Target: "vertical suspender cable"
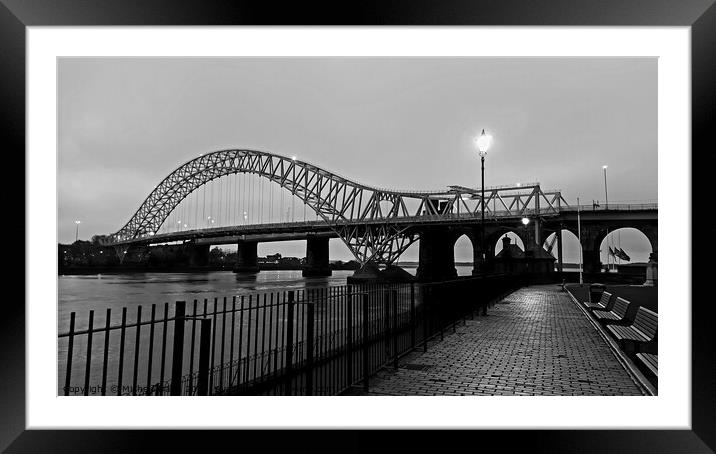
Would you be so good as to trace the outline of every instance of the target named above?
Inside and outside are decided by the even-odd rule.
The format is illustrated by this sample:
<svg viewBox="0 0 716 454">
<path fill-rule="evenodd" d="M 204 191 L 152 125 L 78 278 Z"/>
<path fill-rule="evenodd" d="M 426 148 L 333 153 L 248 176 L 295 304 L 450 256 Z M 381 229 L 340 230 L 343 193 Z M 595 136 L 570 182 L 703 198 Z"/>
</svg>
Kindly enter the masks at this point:
<svg viewBox="0 0 716 454">
<path fill-rule="evenodd" d="M 261 178 L 260 173 L 258 176 L 258 180 L 257 184 L 258 188 L 259 206 L 259 224 L 261 224 L 263 220 L 263 181 Z"/>
</svg>

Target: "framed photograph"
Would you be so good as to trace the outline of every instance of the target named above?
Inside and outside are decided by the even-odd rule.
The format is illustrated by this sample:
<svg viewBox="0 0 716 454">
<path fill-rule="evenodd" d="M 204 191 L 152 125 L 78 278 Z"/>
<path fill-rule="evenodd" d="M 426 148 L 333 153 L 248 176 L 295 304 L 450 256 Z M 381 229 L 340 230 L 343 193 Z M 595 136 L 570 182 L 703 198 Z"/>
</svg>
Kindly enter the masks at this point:
<svg viewBox="0 0 716 454">
<path fill-rule="evenodd" d="M 691 278 L 707 269 L 692 263 L 692 210 L 704 191 L 692 190 L 692 169 L 714 102 L 712 52 L 716 11 L 709 1 L 651 5 L 636 1 L 598 5 L 520 2 L 499 5 L 462 2 L 360 5 L 348 17 L 327 7 L 277 9 L 250 3 L 181 5 L 153 1 L 151 9 L 119 4 L 31 3 L 5 2 L 0 10 L 7 138 L 25 158 L 25 306 L 7 305 L 2 330 L 6 346 L 2 446 L 10 452 L 145 448 L 150 439 L 167 435 L 145 429 L 173 429 L 169 444 L 200 449 L 207 429 L 291 429 L 274 441 L 279 449 L 371 450 L 373 429 L 466 429 L 461 435 L 500 442 L 508 429 L 516 432 L 514 447 L 547 451 L 590 450 L 711 452 L 714 448 L 712 309 L 695 302 Z M 403 446 L 423 447 L 427 434 L 413 430 Z M 315 447 L 315 429 L 329 429 L 322 447 Z M 266 431 L 242 434 L 259 443 Z"/>
</svg>

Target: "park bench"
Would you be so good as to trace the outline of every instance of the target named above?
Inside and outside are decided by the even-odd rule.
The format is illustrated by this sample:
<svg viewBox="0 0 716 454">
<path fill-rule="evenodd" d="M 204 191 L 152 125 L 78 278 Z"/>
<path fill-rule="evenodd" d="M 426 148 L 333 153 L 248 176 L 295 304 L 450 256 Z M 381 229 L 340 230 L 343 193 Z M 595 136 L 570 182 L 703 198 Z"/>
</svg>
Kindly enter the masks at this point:
<svg viewBox="0 0 716 454">
<path fill-rule="evenodd" d="M 608 292 L 604 291 L 602 293 L 599 301 L 595 303 L 592 303 L 588 301 L 584 302 L 585 306 L 590 310 L 610 311 L 615 303 L 612 300 L 612 294 Z"/>
<path fill-rule="evenodd" d="M 623 325 L 629 323 L 630 320 L 626 317 L 629 310 L 630 302 L 620 297 L 617 297 L 610 311 L 594 311 L 592 312 L 598 321 L 604 324 L 619 324 Z"/>
<path fill-rule="evenodd" d="M 658 321 L 658 314 L 643 307 L 639 307 L 632 324 L 623 326 L 615 325 L 611 325 L 607 326 L 608 329 L 617 340 L 624 351 L 641 351 L 640 345 L 655 341 L 657 335 Z"/>
<path fill-rule="evenodd" d="M 637 353 L 636 356 L 647 369 L 656 376 L 658 376 L 658 355 L 649 353 Z"/>
</svg>

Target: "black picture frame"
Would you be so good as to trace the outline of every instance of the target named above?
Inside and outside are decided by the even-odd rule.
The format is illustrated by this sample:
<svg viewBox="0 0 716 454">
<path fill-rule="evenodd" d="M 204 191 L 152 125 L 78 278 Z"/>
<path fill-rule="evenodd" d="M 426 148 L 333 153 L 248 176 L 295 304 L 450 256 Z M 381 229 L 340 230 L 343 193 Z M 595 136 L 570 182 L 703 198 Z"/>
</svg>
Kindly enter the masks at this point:
<svg viewBox="0 0 716 454">
<path fill-rule="evenodd" d="M 709 171 L 703 156 L 712 155 L 716 70 L 716 10 L 712 0 L 543 0 L 441 1 L 425 0 L 345 2 L 299 2 L 245 1 L 95 0 L 0 0 L 0 92 L 4 157 L 25 157 L 25 28 L 31 26 L 186 25 L 435 25 L 447 26 L 484 25 L 611 26 L 691 26 L 692 37 L 692 168 Z M 207 450 L 213 446 L 246 449 L 257 446 L 290 452 L 356 452 L 385 448 L 395 441 L 403 451 L 423 450 L 434 442 L 442 443 L 444 449 L 487 449 L 491 446 L 540 452 L 714 452 L 716 445 L 716 362 L 714 351 L 715 318 L 713 297 L 698 298 L 690 281 L 692 300 L 692 430 L 631 430 L 469 431 L 447 434 L 419 431 L 381 432 L 386 440 L 374 442 L 375 431 L 329 431 L 324 433 L 288 431 L 284 434 L 187 431 L 25 431 L 25 311 L 17 296 L 6 294 L 0 319 L 1 382 L 0 448 L 12 452 L 47 452 L 146 451 L 155 449 L 150 442 L 158 441 L 162 450 Z M 24 230 L 25 201 L 16 200 L 17 207 L 7 207 L 16 215 L 10 234 L 20 236 Z M 692 208 L 708 206 L 708 188 L 699 189 L 700 178 L 694 173 Z M 692 281 L 697 287 L 707 281 L 707 267 L 692 262 Z M 5 188 L 25 187 L 24 181 L 14 181 L 7 175 Z M 24 251 L 17 250 L 12 257 L 23 257 L 16 267 L 25 271 Z M 693 234 L 711 224 L 697 226 L 692 222 Z M 24 172 L 15 171 L 15 178 L 22 179 Z M 8 291 L 17 286 L 6 280 Z M 661 304 L 685 304 L 689 303 L 667 301 Z"/>
</svg>

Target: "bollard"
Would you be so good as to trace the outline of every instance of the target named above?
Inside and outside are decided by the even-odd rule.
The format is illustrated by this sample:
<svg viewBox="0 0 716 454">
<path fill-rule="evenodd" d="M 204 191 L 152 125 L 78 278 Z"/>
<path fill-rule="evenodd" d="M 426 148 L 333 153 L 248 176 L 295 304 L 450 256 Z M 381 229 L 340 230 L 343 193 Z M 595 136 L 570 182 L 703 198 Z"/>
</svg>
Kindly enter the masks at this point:
<svg viewBox="0 0 716 454">
<path fill-rule="evenodd" d="M 209 364 L 211 344 L 211 319 L 205 318 L 200 320 L 200 328 L 201 332 L 200 337 L 199 360 L 197 384 L 197 394 L 201 396 L 207 396 L 208 394 L 210 368 Z"/>
<path fill-rule="evenodd" d="M 174 335 L 172 355 L 172 367 L 171 376 L 170 395 L 175 396 L 181 395 L 181 382 L 183 370 L 183 355 L 185 318 L 185 301 L 177 301 L 175 307 L 175 317 Z"/>
</svg>

